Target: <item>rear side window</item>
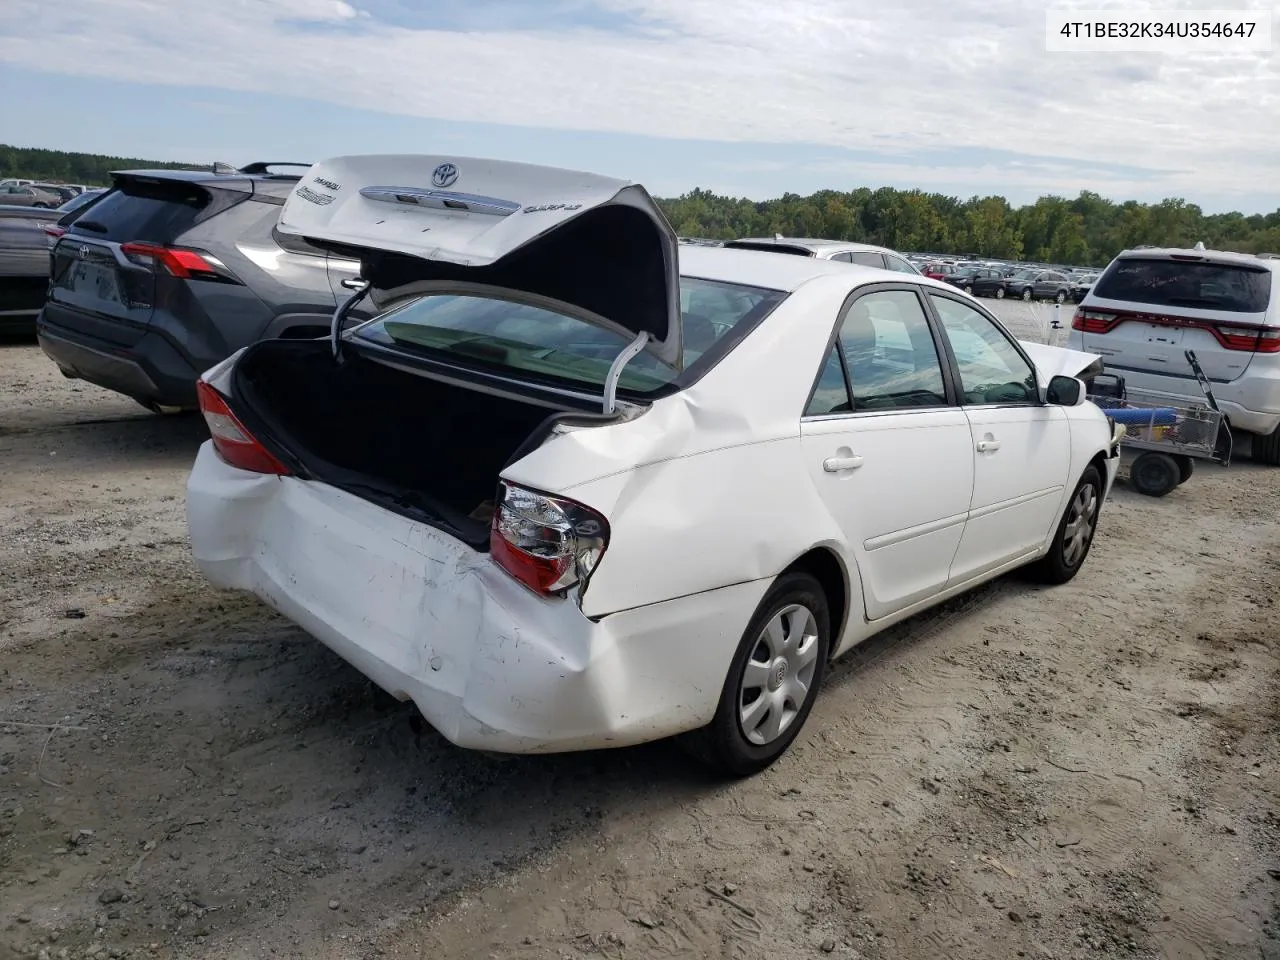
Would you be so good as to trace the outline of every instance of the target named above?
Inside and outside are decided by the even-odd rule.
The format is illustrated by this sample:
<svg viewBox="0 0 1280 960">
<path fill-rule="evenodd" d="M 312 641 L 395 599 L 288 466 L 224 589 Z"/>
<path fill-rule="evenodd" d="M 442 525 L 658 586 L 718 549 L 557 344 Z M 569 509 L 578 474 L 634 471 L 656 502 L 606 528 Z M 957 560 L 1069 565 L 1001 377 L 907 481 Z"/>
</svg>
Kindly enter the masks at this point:
<svg viewBox="0 0 1280 960">
<path fill-rule="evenodd" d="M 877 252 L 869 252 L 857 251 L 850 254 L 852 263 L 883 269 L 884 267 L 884 258 Z"/>
<path fill-rule="evenodd" d="M 174 189 L 155 191 L 113 189 L 75 221 L 72 228 L 76 232 L 102 239 L 118 242 L 139 241 L 164 244 L 172 242 L 193 225 L 210 200 L 209 194 L 198 187 L 183 184 Z"/>
<path fill-rule="evenodd" d="M 1093 294 L 1100 298 L 1132 302 L 1156 306 L 1185 307 L 1247 313 L 1264 313 L 1271 297 L 1272 272 L 1229 264 L 1132 258 L 1117 260 L 1093 286 Z"/>
<path fill-rule="evenodd" d="M 548 380 L 602 387 L 612 363 L 629 339 L 577 318 L 532 305 L 475 295 L 437 294 L 411 300 L 361 328 L 358 335 L 376 343 L 442 352 L 461 360 L 518 371 Z M 787 296 L 779 291 L 684 277 L 681 282 L 684 364 L 688 370 L 739 325 L 752 326 Z M 674 382 L 678 374 L 645 352 L 626 364 L 618 387 L 640 395 L 657 391 Z"/>
</svg>

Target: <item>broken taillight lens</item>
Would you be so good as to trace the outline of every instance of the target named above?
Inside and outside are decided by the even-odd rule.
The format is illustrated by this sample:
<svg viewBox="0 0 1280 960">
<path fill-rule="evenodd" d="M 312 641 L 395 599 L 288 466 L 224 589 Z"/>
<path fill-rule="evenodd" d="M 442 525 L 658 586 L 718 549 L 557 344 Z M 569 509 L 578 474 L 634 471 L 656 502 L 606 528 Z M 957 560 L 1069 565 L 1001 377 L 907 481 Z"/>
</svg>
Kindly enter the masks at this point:
<svg viewBox="0 0 1280 960">
<path fill-rule="evenodd" d="M 266 474 L 289 475 L 290 471 L 247 430 L 235 416 L 221 394 L 206 381 L 200 379 L 197 383 L 197 394 L 201 411 L 210 430 L 214 448 L 220 457 L 231 466 L 247 471 Z"/>
<path fill-rule="evenodd" d="M 496 562 L 514 578 L 541 596 L 557 594 L 577 584 L 584 584 L 598 564 L 607 546 L 609 533 L 607 520 L 599 513 L 572 500 L 539 493 L 502 481 L 491 525 L 490 552 Z"/>
</svg>

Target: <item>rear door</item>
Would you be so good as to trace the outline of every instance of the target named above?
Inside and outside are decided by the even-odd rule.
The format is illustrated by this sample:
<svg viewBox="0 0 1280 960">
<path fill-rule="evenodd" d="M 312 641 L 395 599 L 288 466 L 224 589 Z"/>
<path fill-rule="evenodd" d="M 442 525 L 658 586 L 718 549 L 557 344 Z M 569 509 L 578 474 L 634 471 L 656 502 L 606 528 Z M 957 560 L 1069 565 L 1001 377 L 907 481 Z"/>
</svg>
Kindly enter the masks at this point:
<svg viewBox="0 0 1280 960">
<path fill-rule="evenodd" d="M 1272 298 L 1272 275 L 1266 267 L 1214 261 L 1189 255 L 1185 259 L 1128 257 L 1116 260 L 1095 283 L 1077 312 L 1073 327 L 1082 333 L 1082 350 L 1101 355 L 1109 369 L 1193 379 L 1184 351 L 1193 350 L 1208 379 L 1221 383 L 1233 381 L 1245 372 L 1259 346 L 1269 349 L 1267 307 Z"/>
<path fill-rule="evenodd" d="M 811 480 L 844 534 L 846 549 L 856 562 L 862 580 L 867 617 L 874 621 L 939 592 L 945 587 L 952 560 L 963 533 L 974 478 L 969 424 L 962 410 L 953 404 L 936 334 L 915 289 L 874 288 L 853 302 L 843 319 L 801 424 L 802 448 Z"/>
<path fill-rule="evenodd" d="M 109 322 L 98 326 L 98 332 L 111 339 L 107 332 L 113 325 L 120 334 L 130 331 L 140 335 L 151 321 L 156 299 L 156 277 L 154 257 L 143 252 L 149 247 L 165 247 L 209 212 L 214 198 L 208 190 L 182 180 L 119 184 L 70 225 L 51 251 L 50 301 L 97 321 Z"/>
</svg>

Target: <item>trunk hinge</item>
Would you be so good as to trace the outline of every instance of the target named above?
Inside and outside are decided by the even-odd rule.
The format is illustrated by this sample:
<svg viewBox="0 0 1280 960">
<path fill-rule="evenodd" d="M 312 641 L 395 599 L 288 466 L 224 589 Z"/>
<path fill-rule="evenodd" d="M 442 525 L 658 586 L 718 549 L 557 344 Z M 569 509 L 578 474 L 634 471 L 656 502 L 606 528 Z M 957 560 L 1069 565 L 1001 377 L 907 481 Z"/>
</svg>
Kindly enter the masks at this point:
<svg viewBox="0 0 1280 960">
<path fill-rule="evenodd" d="M 618 383 L 625 366 L 644 349 L 651 337 L 648 332 L 642 331 L 617 355 L 608 372 L 604 386 L 603 413 L 607 415 L 614 414 L 616 407 L 616 395 Z"/>
<path fill-rule="evenodd" d="M 341 362 L 341 337 L 344 322 L 350 310 L 364 298 L 371 288 L 371 284 L 366 282 L 336 308 L 332 318 L 330 335 L 332 355 L 335 362 Z"/>
</svg>

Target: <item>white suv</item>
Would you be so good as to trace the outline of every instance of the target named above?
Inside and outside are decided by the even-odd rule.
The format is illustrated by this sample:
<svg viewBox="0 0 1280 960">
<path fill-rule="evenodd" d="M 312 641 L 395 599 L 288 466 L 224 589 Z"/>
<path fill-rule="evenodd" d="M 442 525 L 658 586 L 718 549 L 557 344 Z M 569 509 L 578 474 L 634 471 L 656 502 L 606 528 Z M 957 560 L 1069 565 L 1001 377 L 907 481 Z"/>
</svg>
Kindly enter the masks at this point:
<svg viewBox="0 0 1280 960">
<path fill-rule="evenodd" d="M 1122 252 L 1103 273 L 1077 307 L 1068 344 L 1073 349 L 1101 355 L 1107 368 L 1124 377 L 1128 386 L 1198 399 L 1202 396 L 1184 353 L 1191 349 L 1213 386 L 1214 395 L 1234 430 L 1253 434 L 1253 459 L 1259 462 L 1280 466 L 1280 276 L 1280 259 L 1201 249 L 1139 248 Z"/>
</svg>

